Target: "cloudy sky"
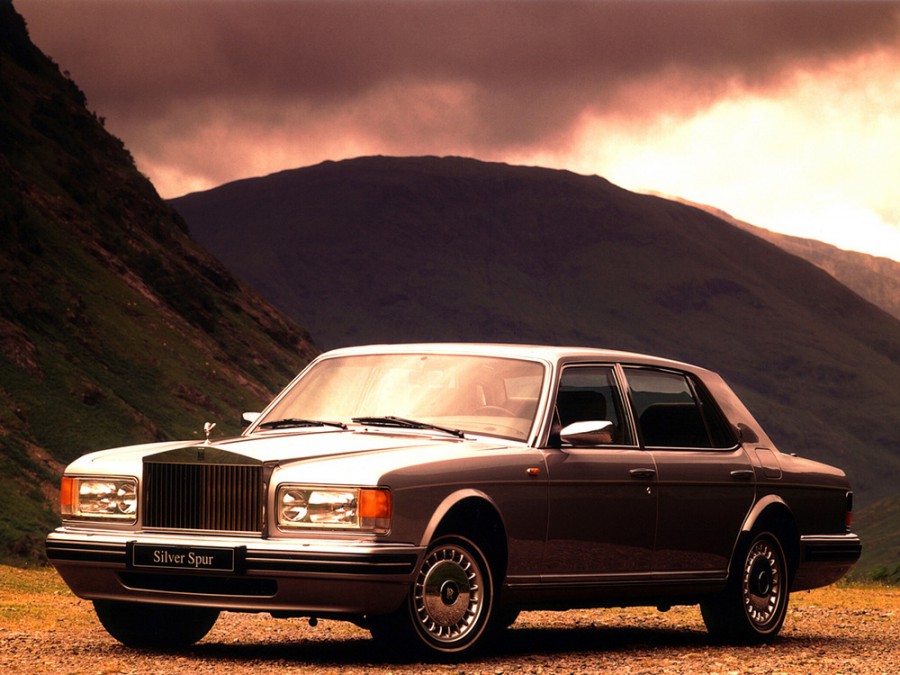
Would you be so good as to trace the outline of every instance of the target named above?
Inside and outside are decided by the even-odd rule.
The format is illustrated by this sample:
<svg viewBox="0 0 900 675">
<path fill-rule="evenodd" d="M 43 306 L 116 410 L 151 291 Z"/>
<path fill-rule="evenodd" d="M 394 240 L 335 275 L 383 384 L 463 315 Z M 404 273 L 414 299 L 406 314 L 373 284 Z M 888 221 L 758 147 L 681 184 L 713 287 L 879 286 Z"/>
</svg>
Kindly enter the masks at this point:
<svg viewBox="0 0 900 675">
<path fill-rule="evenodd" d="M 699 1 L 413 0 L 13 0 L 28 23 L 33 41 L 78 83 L 109 129 L 124 141 L 163 197 L 173 197 L 241 178 L 360 155 L 464 155 L 486 160 L 561 168 L 602 176 L 628 189 L 664 193 L 715 206 L 754 224 L 900 260 L 900 2 Z"/>
</svg>

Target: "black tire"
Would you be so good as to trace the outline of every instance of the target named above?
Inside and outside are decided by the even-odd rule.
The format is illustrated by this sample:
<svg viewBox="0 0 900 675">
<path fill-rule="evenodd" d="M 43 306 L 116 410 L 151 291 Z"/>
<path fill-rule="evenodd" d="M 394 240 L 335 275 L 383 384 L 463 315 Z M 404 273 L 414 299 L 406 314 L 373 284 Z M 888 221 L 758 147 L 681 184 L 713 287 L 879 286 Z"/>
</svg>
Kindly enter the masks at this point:
<svg viewBox="0 0 900 675">
<path fill-rule="evenodd" d="M 175 649 L 188 647 L 203 638 L 210 630 L 219 616 L 219 610 L 202 607 L 165 605 L 98 600 L 94 602 L 95 611 L 101 623 L 110 635 L 128 647 L 158 649 Z"/>
<path fill-rule="evenodd" d="M 520 610 L 508 608 L 505 608 L 499 611 L 495 611 L 491 629 L 497 632 L 501 632 L 511 627 L 516 621 L 520 614 Z"/>
<path fill-rule="evenodd" d="M 767 643 L 773 640 L 781 628 L 785 618 L 789 599 L 789 578 L 785 555 L 778 537 L 770 532 L 761 531 L 753 534 L 742 554 L 735 562 L 735 568 L 727 588 L 722 595 L 701 603 L 701 612 L 708 630 L 714 638 L 741 643 Z"/>
<path fill-rule="evenodd" d="M 413 644 L 434 655 L 457 655 L 473 650 L 484 635 L 492 617 L 494 593 L 493 578 L 487 561 L 477 544 L 461 536 L 440 537 L 430 546 L 421 563 L 409 594 L 407 603 L 396 614 L 375 619 L 369 626 L 374 638 L 379 641 L 407 649 Z"/>
</svg>

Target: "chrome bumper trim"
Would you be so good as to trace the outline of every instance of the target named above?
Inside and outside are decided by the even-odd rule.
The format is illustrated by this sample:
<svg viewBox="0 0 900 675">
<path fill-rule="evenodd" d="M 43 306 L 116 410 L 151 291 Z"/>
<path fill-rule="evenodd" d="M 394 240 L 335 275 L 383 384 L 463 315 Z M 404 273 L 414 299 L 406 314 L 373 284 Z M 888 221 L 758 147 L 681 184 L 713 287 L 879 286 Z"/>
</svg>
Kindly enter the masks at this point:
<svg viewBox="0 0 900 675">
<path fill-rule="evenodd" d="M 363 575 L 408 575 L 412 573 L 422 551 L 421 547 L 394 544 L 388 545 L 360 546 L 357 542 L 351 546 L 358 550 L 334 550 L 340 548 L 317 542 L 318 550 L 312 549 L 307 542 L 293 548 L 290 542 L 281 541 L 273 542 L 270 548 L 262 548 L 258 539 L 250 542 L 233 539 L 204 538 L 202 542 L 196 539 L 188 541 L 178 538 L 155 537 L 151 540 L 129 533 L 116 540 L 107 537 L 102 541 L 95 541 L 96 537 L 83 537 L 70 533 L 51 533 L 46 540 L 46 553 L 51 563 L 100 564 L 132 569 L 133 565 L 128 552 L 135 541 L 186 548 L 211 546 L 233 548 L 236 553 L 237 570 L 232 574 L 252 572 L 270 573 L 276 576 L 280 574 L 314 574 Z M 156 570 L 151 568 L 144 571 L 164 573 L 172 572 L 194 574 L 194 570 Z"/>
<path fill-rule="evenodd" d="M 800 541 L 801 557 L 802 561 L 819 562 L 854 563 L 860 558 L 862 548 L 860 540 L 856 534 L 849 533 L 842 535 L 812 535 L 802 536 Z"/>
</svg>

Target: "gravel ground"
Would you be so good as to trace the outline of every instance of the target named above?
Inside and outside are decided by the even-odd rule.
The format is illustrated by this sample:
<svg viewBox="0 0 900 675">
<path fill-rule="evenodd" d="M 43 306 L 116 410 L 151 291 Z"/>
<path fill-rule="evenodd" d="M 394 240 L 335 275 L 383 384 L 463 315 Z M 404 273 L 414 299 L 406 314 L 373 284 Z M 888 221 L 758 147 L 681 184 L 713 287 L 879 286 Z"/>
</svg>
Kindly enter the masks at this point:
<svg viewBox="0 0 900 675">
<path fill-rule="evenodd" d="M 527 612 L 480 655 L 458 664 L 413 663 L 380 651 L 365 631 L 343 622 L 321 620 L 316 628 L 303 619 L 276 620 L 262 614 L 224 613 L 208 636 L 190 650 L 174 653 L 128 650 L 106 634 L 94 617 L 90 603 L 72 597 L 51 570 L 25 571 L 0 567 L 0 673 L 80 673 L 98 675 L 134 673 L 230 673 L 372 673 L 576 673 L 612 670 L 623 673 L 853 673 L 895 673 L 900 663 L 900 589 L 893 587 L 835 587 L 794 594 L 783 631 L 773 645 L 760 647 L 717 646 L 710 643 L 697 607 L 675 608 L 664 614 L 652 609 L 581 610 L 564 612 Z"/>
</svg>

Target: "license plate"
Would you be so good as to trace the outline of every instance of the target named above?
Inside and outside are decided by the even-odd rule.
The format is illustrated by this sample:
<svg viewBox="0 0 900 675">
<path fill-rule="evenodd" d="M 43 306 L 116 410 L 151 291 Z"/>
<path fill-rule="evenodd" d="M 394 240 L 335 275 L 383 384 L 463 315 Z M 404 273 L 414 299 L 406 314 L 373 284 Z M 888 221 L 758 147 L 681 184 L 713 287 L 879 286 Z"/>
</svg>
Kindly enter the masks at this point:
<svg viewBox="0 0 900 675">
<path fill-rule="evenodd" d="M 235 572 L 235 550 L 231 548 L 199 547 L 189 547 L 133 543 L 131 561 L 133 567 L 161 569 L 179 569 L 203 571 L 220 571 Z"/>
</svg>

